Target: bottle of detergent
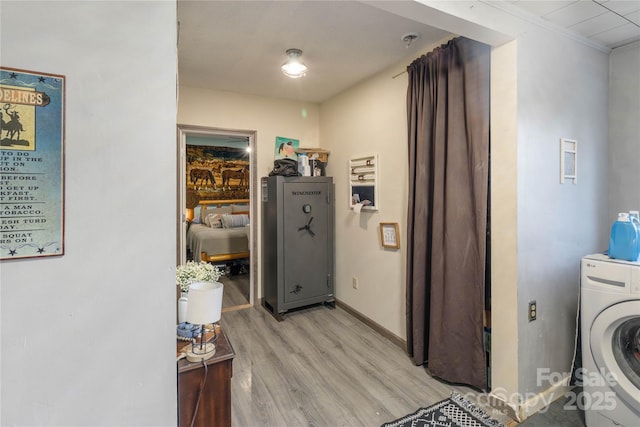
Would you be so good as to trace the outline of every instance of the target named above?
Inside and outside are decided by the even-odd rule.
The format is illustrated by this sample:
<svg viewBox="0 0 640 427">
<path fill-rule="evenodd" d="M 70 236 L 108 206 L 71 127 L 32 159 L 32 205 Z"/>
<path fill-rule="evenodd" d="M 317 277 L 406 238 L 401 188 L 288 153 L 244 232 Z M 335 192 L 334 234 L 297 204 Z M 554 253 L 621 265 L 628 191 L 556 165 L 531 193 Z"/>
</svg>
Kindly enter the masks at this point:
<svg viewBox="0 0 640 427">
<path fill-rule="evenodd" d="M 618 214 L 617 220 L 612 226 L 611 230 L 608 254 L 610 258 L 632 261 L 637 261 L 640 254 L 640 246 L 638 243 L 638 231 L 636 225 L 630 221 L 629 214 L 625 212 Z"/>
<path fill-rule="evenodd" d="M 640 212 L 638 211 L 629 211 L 629 218 L 632 223 L 636 228 L 636 243 L 638 247 L 638 251 L 640 254 Z"/>
</svg>

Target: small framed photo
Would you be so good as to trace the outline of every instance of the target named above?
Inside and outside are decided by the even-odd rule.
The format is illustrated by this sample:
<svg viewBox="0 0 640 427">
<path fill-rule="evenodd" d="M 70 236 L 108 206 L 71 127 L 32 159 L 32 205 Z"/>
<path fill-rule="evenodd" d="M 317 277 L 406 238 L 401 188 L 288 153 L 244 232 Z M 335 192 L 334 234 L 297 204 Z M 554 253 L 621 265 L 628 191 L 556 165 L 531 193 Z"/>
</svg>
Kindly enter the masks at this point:
<svg viewBox="0 0 640 427">
<path fill-rule="evenodd" d="M 390 248 L 399 249 L 400 247 L 399 234 L 399 230 L 398 223 L 380 223 L 380 231 L 382 246 L 386 248 Z"/>
</svg>

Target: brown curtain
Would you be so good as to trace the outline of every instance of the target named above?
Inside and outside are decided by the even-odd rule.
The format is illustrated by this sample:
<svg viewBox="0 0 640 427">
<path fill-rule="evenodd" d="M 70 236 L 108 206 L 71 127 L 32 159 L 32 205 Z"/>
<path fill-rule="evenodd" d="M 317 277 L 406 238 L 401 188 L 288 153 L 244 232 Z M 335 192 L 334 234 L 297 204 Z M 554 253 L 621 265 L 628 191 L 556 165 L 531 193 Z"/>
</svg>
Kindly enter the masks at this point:
<svg viewBox="0 0 640 427">
<path fill-rule="evenodd" d="M 415 60 L 408 68 L 409 86 L 407 96 L 409 143 L 409 181 L 407 280 L 407 351 L 416 365 L 426 364 L 432 375 L 451 382 L 468 384 L 481 389 L 487 389 L 486 358 L 483 336 L 488 183 L 489 125 L 490 46 L 460 37 Z"/>
</svg>

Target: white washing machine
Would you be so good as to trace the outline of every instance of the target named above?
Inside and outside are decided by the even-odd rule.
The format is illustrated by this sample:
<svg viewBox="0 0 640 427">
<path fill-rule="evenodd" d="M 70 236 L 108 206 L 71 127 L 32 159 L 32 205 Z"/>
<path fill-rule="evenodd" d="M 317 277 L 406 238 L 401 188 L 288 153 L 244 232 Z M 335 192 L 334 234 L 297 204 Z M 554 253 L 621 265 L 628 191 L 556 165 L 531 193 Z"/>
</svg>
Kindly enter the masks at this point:
<svg viewBox="0 0 640 427">
<path fill-rule="evenodd" d="M 640 426 L 640 262 L 630 262 L 611 259 L 602 253 L 583 257 L 581 265 L 581 323 L 583 368 L 581 373 L 584 393 L 575 402 L 585 410 L 585 419 L 587 427 L 604 427 L 615 426 L 636 427 Z"/>
</svg>

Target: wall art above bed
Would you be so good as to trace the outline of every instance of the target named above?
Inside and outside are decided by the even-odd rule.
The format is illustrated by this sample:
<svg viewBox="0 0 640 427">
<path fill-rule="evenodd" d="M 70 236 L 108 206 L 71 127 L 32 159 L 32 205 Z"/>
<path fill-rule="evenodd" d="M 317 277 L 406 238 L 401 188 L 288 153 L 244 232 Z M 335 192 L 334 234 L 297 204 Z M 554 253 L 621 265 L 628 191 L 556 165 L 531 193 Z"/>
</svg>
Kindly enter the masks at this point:
<svg viewBox="0 0 640 427">
<path fill-rule="evenodd" d="M 246 150 L 241 148 L 186 144 L 186 176 L 187 190 L 195 190 L 201 200 L 249 199 L 249 155 Z"/>
</svg>

